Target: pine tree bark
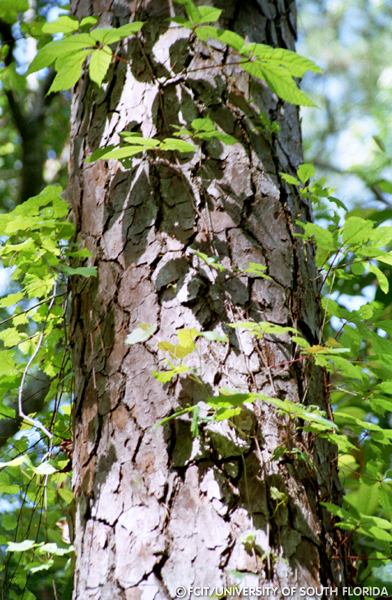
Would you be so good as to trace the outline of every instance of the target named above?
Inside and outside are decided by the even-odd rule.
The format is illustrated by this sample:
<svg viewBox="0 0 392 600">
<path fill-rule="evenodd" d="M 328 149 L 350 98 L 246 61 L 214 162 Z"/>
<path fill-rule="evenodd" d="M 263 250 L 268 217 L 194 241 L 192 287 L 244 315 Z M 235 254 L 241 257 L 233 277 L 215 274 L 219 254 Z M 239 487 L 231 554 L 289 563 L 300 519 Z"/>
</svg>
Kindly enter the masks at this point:
<svg viewBox="0 0 392 600">
<path fill-rule="evenodd" d="M 320 330 L 319 286 L 311 248 L 295 236 L 297 219 L 310 219 L 309 206 L 281 181 L 279 172 L 293 172 L 302 160 L 299 110 L 276 99 L 267 89 L 234 66 L 235 56 L 216 43 L 207 48 L 182 29 L 168 26 L 167 16 L 173 15 L 173 3 L 160 0 L 106 3 L 99 0 L 73 0 L 75 15 L 100 14 L 100 23 L 117 26 L 134 19 L 146 21 L 142 43 L 132 40 L 125 51 L 129 62 L 117 60 L 102 91 L 84 77 L 73 94 L 70 175 L 70 195 L 79 238 L 90 249 L 98 278 L 73 282 L 72 339 L 76 377 L 74 424 L 74 488 L 77 506 L 75 546 L 77 554 L 74 599 L 175 599 L 177 587 L 220 587 L 236 583 L 276 588 L 274 598 L 287 597 L 287 586 L 299 587 L 290 597 L 300 597 L 299 586 L 341 586 L 347 581 L 344 551 L 321 501 L 340 502 L 335 449 L 312 434 L 300 432 L 292 421 L 265 404 L 251 405 L 232 421 L 201 426 L 200 437 L 192 439 L 190 421 L 186 416 L 156 428 L 157 422 L 180 407 L 195 404 L 224 387 L 241 391 L 259 391 L 269 395 L 328 408 L 325 374 L 308 361 L 292 361 L 299 355 L 287 336 L 268 336 L 261 342 L 226 326 L 238 320 L 262 320 L 298 328 L 315 344 Z M 121 130 L 141 131 L 144 136 L 173 134 L 172 125 L 187 124 L 199 116 L 208 116 L 239 141 L 231 147 L 216 141 L 202 143 L 194 157 L 171 154 L 141 156 L 127 170 L 117 161 L 86 163 L 85 158 L 98 147 L 118 142 Z M 251 40 L 293 49 L 295 38 L 295 3 L 290 0 L 225 0 L 223 24 Z M 174 340 L 177 329 L 185 327 L 224 330 L 230 338 L 229 346 L 201 340 L 194 366 L 200 368 L 203 385 L 186 375 L 163 387 L 151 374 L 162 366 L 162 353 L 157 350 L 157 340 Z M 157 323 L 157 334 L 144 344 L 126 345 L 125 338 L 140 322 Z M 269 279 L 247 277 L 241 273 L 250 261 L 265 264 Z M 228 270 L 218 273 L 192 253 L 192 249 L 217 257 Z M 260 112 L 281 126 L 278 134 L 260 125 Z M 296 459 L 298 449 L 311 459 L 307 462 Z M 289 450 L 278 458 L 277 447 Z"/>
</svg>

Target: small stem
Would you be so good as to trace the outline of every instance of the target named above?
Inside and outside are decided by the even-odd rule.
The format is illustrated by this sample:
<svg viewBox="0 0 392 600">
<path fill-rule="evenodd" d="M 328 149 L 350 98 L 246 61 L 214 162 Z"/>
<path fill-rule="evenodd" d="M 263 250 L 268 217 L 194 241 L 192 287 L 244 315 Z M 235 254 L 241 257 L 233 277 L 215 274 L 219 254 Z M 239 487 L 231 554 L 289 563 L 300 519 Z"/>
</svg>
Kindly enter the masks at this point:
<svg viewBox="0 0 392 600">
<path fill-rule="evenodd" d="M 26 365 L 22 375 L 21 383 L 19 387 L 18 398 L 18 413 L 20 418 L 31 425 L 39 429 L 51 440 L 54 435 L 38 420 L 30 417 L 24 413 L 23 406 L 23 392 L 27 375 L 31 366 L 41 347 L 44 339 L 45 331 L 45 324 L 39 337 L 38 342 L 34 351 Z M 48 315 L 50 312 L 57 296 L 55 292 L 56 283 L 54 287 L 54 292 L 48 307 Z"/>
</svg>

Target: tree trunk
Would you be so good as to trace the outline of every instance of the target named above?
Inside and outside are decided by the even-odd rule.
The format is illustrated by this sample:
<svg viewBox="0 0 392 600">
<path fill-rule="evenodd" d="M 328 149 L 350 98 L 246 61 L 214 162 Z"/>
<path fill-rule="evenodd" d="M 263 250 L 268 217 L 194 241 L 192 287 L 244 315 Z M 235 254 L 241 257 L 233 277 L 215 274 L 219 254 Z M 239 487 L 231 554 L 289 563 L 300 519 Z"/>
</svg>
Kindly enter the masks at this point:
<svg viewBox="0 0 392 600">
<path fill-rule="evenodd" d="M 70 195 L 80 240 L 90 249 L 98 278 L 73 282 L 72 340 L 76 376 L 74 482 L 77 507 L 75 599 L 174 599 L 177 587 L 210 587 L 209 593 L 189 590 L 191 597 L 208 597 L 217 588 L 234 584 L 276 588 L 274 598 L 287 597 L 287 586 L 298 586 L 290 597 L 300 597 L 300 586 L 340 586 L 346 582 L 344 552 L 321 501 L 340 502 L 335 449 L 312 434 L 298 431 L 292 421 L 264 403 L 253 403 L 232 420 L 201 425 L 199 437 L 192 438 L 190 419 L 186 415 L 156 428 L 157 422 L 179 408 L 198 403 L 225 387 L 243 392 L 252 391 L 327 408 L 328 398 L 324 373 L 301 359 L 287 336 L 268 336 L 261 341 L 226 325 L 241 320 L 265 321 L 298 328 L 313 343 L 317 343 L 320 321 L 318 281 L 311 248 L 295 237 L 297 219 L 309 219 L 309 208 L 295 191 L 281 182 L 279 172 L 293 172 L 302 159 L 300 126 L 297 109 L 280 101 L 232 63 L 239 59 L 218 44 L 208 47 L 195 40 L 186 29 L 169 27 L 166 17 L 174 15 L 171 1 L 147 0 L 106 3 L 99 0 L 73 0 L 75 15 L 100 14 L 102 24 L 117 26 L 134 19 L 146 21 L 142 44 L 132 40 L 127 47 L 129 63 L 120 59 L 113 65 L 103 91 L 84 78 L 78 85 L 73 97 Z M 85 163 L 84 159 L 97 147 L 119 142 L 120 131 L 141 131 L 144 136 L 172 136 L 172 125 L 188 125 L 194 118 L 207 116 L 239 141 L 230 147 L 218 141 L 203 142 L 195 156 L 146 154 L 135 159 L 127 170 L 117 161 Z M 253 41 L 293 48 L 295 35 L 295 4 L 290 0 L 225 0 L 222 24 Z M 199 339 L 199 357 L 190 359 L 204 383 L 187 374 L 164 386 L 151 375 L 162 366 L 163 351 L 158 351 L 158 340 L 175 341 L 175 332 L 184 327 L 227 332 L 229 345 Z M 156 334 L 144 344 L 126 345 L 125 336 L 142 322 L 157 325 Z M 265 264 L 269 280 L 243 275 L 249 261 Z M 221 272 L 207 265 L 193 250 L 216 257 L 227 269 Z M 279 134 L 261 125 L 260 112 L 280 125 Z M 309 457 L 309 461 L 297 460 L 298 450 Z"/>
</svg>

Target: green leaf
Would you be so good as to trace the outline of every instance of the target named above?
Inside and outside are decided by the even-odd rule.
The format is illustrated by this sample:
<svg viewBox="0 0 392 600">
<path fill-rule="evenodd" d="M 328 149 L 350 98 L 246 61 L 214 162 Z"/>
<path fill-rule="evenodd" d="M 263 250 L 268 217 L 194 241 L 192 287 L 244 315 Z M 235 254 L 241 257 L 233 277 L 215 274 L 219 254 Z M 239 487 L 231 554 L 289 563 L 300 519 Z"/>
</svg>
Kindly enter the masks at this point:
<svg viewBox="0 0 392 600">
<path fill-rule="evenodd" d="M 169 342 L 163 341 L 159 343 L 159 348 L 164 351 L 169 353 L 171 357 L 179 359 L 179 358 L 183 358 L 192 353 L 196 349 L 195 341 L 200 334 L 200 332 L 193 328 L 185 328 L 177 331 L 178 344 L 173 344 Z"/>
<path fill-rule="evenodd" d="M 196 406 L 190 406 L 183 409 L 181 409 L 170 415 L 160 420 L 157 424 L 158 426 L 162 426 L 162 425 L 175 419 L 182 415 L 187 413 L 192 412 L 196 409 Z"/>
<path fill-rule="evenodd" d="M 0 19 L 8 23 L 13 24 L 17 19 L 19 13 L 23 12 L 28 10 L 29 6 L 28 0 L 1 0 L 0 5 Z"/>
<path fill-rule="evenodd" d="M 44 563 L 40 563 L 36 562 L 30 563 L 26 566 L 31 574 L 35 574 L 35 573 L 48 570 L 53 566 L 54 562 L 52 559 L 51 559 Z M 35 595 L 34 598 L 36 598 Z"/>
<path fill-rule="evenodd" d="M 328 250 L 332 252 L 336 249 L 336 243 L 332 232 L 314 223 L 304 223 L 300 222 L 298 223 L 305 231 L 307 238 L 313 237 L 318 247 Z"/>
<path fill-rule="evenodd" d="M 172 369 L 164 371 L 153 371 L 152 374 L 155 379 L 164 384 L 170 382 L 174 378 L 182 374 L 189 373 L 191 369 L 185 365 L 180 365 Z M 163 423 L 164 421 L 159 422 Z"/>
<path fill-rule="evenodd" d="M 177 333 L 177 337 L 181 346 L 194 346 L 194 342 L 200 334 L 200 331 L 194 328 L 182 328 L 184 329 L 180 329 Z"/>
<path fill-rule="evenodd" d="M 285 182 L 290 184 L 293 185 L 298 186 L 300 185 L 300 181 L 295 177 L 291 175 L 286 173 L 280 172 L 280 175 Z"/>
<path fill-rule="evenodd" d="M 21 334 L 15 327 L 10 327 L 0 331 L 0 340 L 3 340 L 4 346 L 9 348 L 17 345 L 23 338 L 28 336 L 25 334 Z"/>
<path fill-rule="evenodd" d="M 380 527 L 374 526 L 364 528 L 362 526 L 358 531 L 364 535 L 373 538 L 378 541 L 392 542 L 392 535 Z"/>
<path fill-rule="evenodd" d="M 0 376 L 5 376 L 15 374 L 17 373 L 16 364 L 15 360 L 16 358 L 14 350 L 4 350 L 0 352 Z M 0 463 L 0 469 L 1 467 L 9 463 Z"/>
<path fill-rule="evenodd" d="M 51 475 L 57 472 L 57 469 L 52 465 L 48 462 L 42 462 L 38 467 L 34 468 L 34 472 L 38 475 Z"/>
<path fill-rule="evenodd" d="M 245 39 L 241 36 L 233 31 L 227 30 L 216 30 L 217 34 L 215 38 L 224 44 L 229 46 L 239 53 L 246 43 Z M 197 32 L 198 34 L 199 30 L 198 28 Z"/>
<path fill-rule="evenodd" d="M 45 23 L 42 28 L 42 33 L 52 34 L 61 33 L 68 34 L 77 31 L 79 28 L 79 22 L 75 18 L 68 16 L 64 15 L 57 18 L 54 22 Z"/>
<path fill-rule="evenodd" d="M 74 499 L 74 495 L 72 491 L 66 487 L 62 487 L 58 489 L 58 494 L 67 505 L 71 503 Z"/>
<path fill-rule="evenodd" d="M 389 283 L 388 279 L 383 272 L 379 268 L 372 264 L 370 264 L 368 268 L 369 268 L 369 271 L 375 275 L 378 281 L 379 286 L 381 290 L 384 294 L 387 294 L 389 290 Z"/>
<path fill-rule="evenodd" d="M 183 134 L 187 134 L 197 139 L 206 140 L 217 139 L 227 144 L 232 144 L 237 143 L 237 139 L 234 137 L 218 130 L 215 123 L 211 119 L 207 118 L 199 118 L 195 119 L 191 122 L 191 126 L 195 133 L 188 132 L 187 130 L 180 130 L 176 135 Z"/>
<path fill-rule="evenodd" d="M 37 545 L 35 541 L 33 540 L 25 540 L 21 542 L 8 542 L 7 547 L 7 551 L 10 552 L 24 552 L 30 550 L 36 546 Z"/>
<path fill-rule="evenodd" d="M 0 301 L 0 308 L 3 308 L 12 306 L 16 304 L 23 298 L 24 298 L 24 294 L 21 292 L 15 292 L 17 293 L 9 294 L 1 298 Z"/>
<path fill-rule="evenodd" d="M 386 152 L 386 148 L 384 143 L 382 139 L 379 136 L 375 135 L 374 134 L 373 139 L 374 141 L 380 150 L 384 153 Z"/>
<path fill-rule="evenodd" d="M 241 65 L 244 70 L 248 72 L 254 77 L 265 80 L 272 91 L 280 98 L 295 105 L 299 105 L 313 107 L 317 106 L 311 98 L 306 93 L 299 89 L 291 74 L 286 70 L 279 66 L 249 62 Z"/>
<path fill-rule="evenodd" d="M 133 132 L 121 132 L 121 136 L 127 144 L 134 145 L 142 147 L 147 150 L 152 149 L 159 147 L 161 143 L 159 139 L 152 138 L 148 138 L 144 137 L 137 133 Z"/>
<path fill-rule="evenodd" d="M 227 343 L 229 340 L 227 335 L 221 332 L 215 330 L 213 331 L 206 331 L 199 333 L 200 337 L 202 337 L 208 340 L 209 341 L 214 342 Z"/>
<path fill-rule="evenodd" d="M 161 150 L 168 151 L 177 151 L 183 153 L 191 153 L 195 152 L 195 146 L 192 144 L 176 138 L 165 138 L 161 143 L 159 147 Z"/>
<path fill-rule="evenodd" d="M 264 272 L 267 270 L 267 266 L 262 264 L 253 262 L 249 262 L 246 268 L 243 272 L 244 273 L 249 275 L 255 278 L 272 279 Z"/>
<path fill-rule="evenodd" d="M 107 45 L 117 42 L 125 38 L 130 37 L 139 32 L 143 26 L 145 22 L 134 22 L 122 26 L 118 28 L 98 28 L 90 32 L 91 37 L 96 41 L 102 44 Z"/>
<path fill-rule="evenodd" d="M 27 74 L 31 74 L 32 73 L 48 67 L 56 60 L 57 56 L 55 52 L 55 48 L 56 42 L 51 42 L 40 49 L 37 54 L 32 61 L 28 69 Z"/>
<path fill-rule="evenodd" d="M 71 546 L 66 547 L 68 548 L 63 548 L 59 546 L 55 543 L 46 543 L 37 548 L 37 554 L 48 554 L 58 556 L 63 556 L 69 554 L 73 552 L 73 547 Z"/>
<path fill-rule="evenodd" d="M 361 218 L 356 216 L 352 216 L 347 218 L 342 228 L 341 232 L 342 238 L 344 243 L 349 245 L 367 242 L 373 229 L 374 225 L 372 221 Z"/>
<path fill-rule="evenodd" d="M 242 48 L 242 54 L 248 56 L 257 58 L 263 64 L 265 63 L 273 69 L 281 68 L 294 77 L 302 77 L 308 71 L 312 71 L 319 74 L 322 70 L 311 60 L 291 50 L 279 48 L 274 48 L 265 44 L 251 43 Z"/>
<path fill-rule="evenodd" d="M 192 254 L 193 254 L 199 258 L 209 266 L 220 272 L 224 272 L 227 270 L 225 266 L 221 263 L 219 261 L 217 257 L 215 256 L 210 256 L 204 253 L 197 250 L 191 249 Z"/>
<path fill-rule="evenodd" d="M 72 88 L 81 78 L 82 67 L 86 57 L 91 54 L 92 50 L 79 50 L 70 55 L 63 56 L 57 59 L 55 65 L 57 72 L 57 74 L 48 92 L 48 94 Z"/>
<path fill-rule="evenodd" d="M 246 43 L 245 39 L 238 34 L 234 32 L 227 30 L 222 30 L 212 26 L 201 26 L 196 28 L 195 33 L 198 38 L 202 41 L 207 42 L 211 39 L 217 40 L 223 44 L 231 47 L 238 52 L 244 47 Z"/>
<path fill-rule="evenodd" d="M 112 60 L 112 52 L 108 45 L 102 49 L 94 50 L 92 53 L 89 65 L 89 75 L 90 79 L 94 82 L 100 87 L 106 75 Z"/>
<path fill-rule="evenodd" d="M 300 181 L 304 184 L 308 182 L 310 178 L 314 177 L 315 173 L 315 168 L 313 164 L 311 163 L 302 163 L 297 170 L 297 174 Z"/>
<path fill-rule="evenodd" d="M 142 343 L 146 341 L 152 337 L 157 330 L 157 324 L 139 323 L 137 327 L 126 337 L 125 342 L 130 345 L 133 345 L 138 343 Z"/>
<path fill-rule="evenodd" d="M 198 7 L 199 15 L 195 21 L 197 24 L 201 24 L 209 22 L 214 22 L 218 21 L 221 15 L 222 11 L 221 9 L 203 5 Z"/>
<path fill-rule="evenodd" d="M 382 529 L 392 529 L 392 524 L 390 520 L 387 520 L 376 516 L 370 515 L 361 515 L 361 524 L 366 527 L 368 525 L 376 525 L 376 526 L 381 528 Z"/>
<path fill-rule="evenodd" d="M 197 22 L 197 20 L 200 16 L 199 8 L 191 1 L 193 0 L 175 0 L 176 3 L 181 5 L 184 6 L 187 15 L 191 22 L 191 25 Z"/>
<path fill-rule="evenodd" d="M 270 322 L 264 321 L 257 322 L 249 321 L 236 321 L 238 322 L 228 324 L 229 326 L 235 329 L 244 330 L 248 331 L 257 337 L 263 338 L 266 334 L 275 335 L 283 335 L 289 333 L 298 334 L 298 331 L 294 328 L 290 326 L 283 326 L 275 324 Z"/>
<path fill-rule="evenodd" d="M 28 74 L 49 66 L 59 58 L 61 57 L 69 59 L 68 64 L 72 67 L 72 57 L 74 57 L 75 53 L 90 48 L 91 50 L 95 48 L 95 42 L 89 34 L 82 33 L 51 42 L 40 49 L 36 56 L 33 60 L 28 70 Z M 64 70 L 69 67 L 64 67 L 61 61 L 58 66 L 59 70 Z"/>
<path fill-rule="evenodd" d="M 97 267 L 93 266 L 94 267 L 72 267 L 65 265 L 59 265 L 59 270 L 67 275 L 72 276 L 93 277 L 97 277 Z"/>
<path fill-rule="evenodd" d="M 134 146 L 129 145 L 125 146 L 119 147 L 114 147 L 101 148 L 93 152 L 87 160 L 90 163 L 100 159 L 104 160 L 115 159 L 119 160 L 132 157 L 145 151 L 147 149 L 143 146 Z"/>
<path fill-rule="evenodd" d="M 92 16 L 88 16 L 88 17 L 83 18 L 80 23 L 80 28 L 89 27 L 90 27 L 96 24 L 98 20 L 97 17 Z"/>
</svg>

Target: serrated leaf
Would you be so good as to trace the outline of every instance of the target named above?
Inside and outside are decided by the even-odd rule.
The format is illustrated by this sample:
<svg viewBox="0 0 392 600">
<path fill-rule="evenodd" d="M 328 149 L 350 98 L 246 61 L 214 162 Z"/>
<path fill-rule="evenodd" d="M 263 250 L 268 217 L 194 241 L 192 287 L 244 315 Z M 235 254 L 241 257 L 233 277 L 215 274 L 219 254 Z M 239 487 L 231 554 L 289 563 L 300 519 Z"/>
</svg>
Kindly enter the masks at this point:
<svg viewBox="0 0 392 600">
<path fill-rule="evenodd" d="M 109 45 L 131 36 L 135 34 L 140 31 L 144 24 L 144 22 L 134 22 L 122 26 L 118 28 L 98 28 L 90 32 L 91 37 L 96 41 L 102 44 Z"/>
<path fill-rule="evenodd" d="M 31 574 L 34 574 L 38 572 L 45 571 L 49 570 L 53 565 L 54 563 L 53 559 L 51 559 L 44 563 L 31 563 L 26 566 Z M 36 598 L 34 595 L 34 600 L 36 600 Z"/>
<path fill-rule="evenodd" d="M 38 475 L 51 475 L 57 472 L 57 469 L 52 465 L 48 462 L 44 462 L 37 466 L 39 467 L 34 468 L 34 472 Z"/>
<path fill-rule="evenodd" d="M 221 15 L 222 11 L 221 9 L 209 6 L 202 5 L 198 7 L 199 16 L 197 17 L 195 21 L 197 24 L 201 24 L 210 22 L 214 22 L 218 21 Z"/>
<path fill-rule="evenodd" d="M 165 138 L 161 143 L 159 147 L 161 150 L 168 151 L 177 151 L 183 153 L 191 153 L 195 152 L 196 148 L 191 143 L 175 138 Z"/>
<path fill-rule="evenodd" d="M 33 540 L 25 540 L 21 542 L 8 542 L 7 547 L 7 552 L 24 552 L 30 550 L 36 546 L 37 545 L 35 541 Z"/>
<path fill-rule="evenodd" d="M 389 283 L 388 279 L 382 271 L 382 270 L 370 263 L 369 267 L 369 271 L 375 275 L 377 279 L 379 286 L 381 290 L 384 294 L 387 294 L 389 290 Z"/>
<path fill-rule="evenodd" d="M 214 330 L 215 331 L 205 331 L 200 333 L 199 335 L 204 338 L 210 341 L 214 342 L 227 343 L 229 340 L 228 336 L 222 332 Z"/>
<path fill-rule="evenodd" d="M 109 46 L 104 46 L 104 48 L 92 51 L 89 67 L 89 78 L 99 86 L 101 86 L 106 75 L 112 60 L 112 52 Z"/>
<path fill-rule="evenodd" d="M 194 344 L 187 345 L 175 344 L 168 342 L 163 341 L 159 343 L 159 348 L 163 351 L 168 353 L 171 357 L 176 359 L 180 359 L 184 358 L 193 352 L 195 348 Z"/>
<path fill-rule="evenodd" d="M 304 353 L 309 354 L 324 354 L 328 355 L 348 353 L 351 351 L 350 348 L 333 348 L 321 345 L 314 345 L 307 347 L 304 351 Z"/>
<path fill-rule="evenodd" d="M 273 65 L 256 63 L 248 62 L 250 63 L 242 63 L 242 68 L 257 78 L 265 80 L 272 91 L 280 98 L 292 104 L 297 105 L 313 107 L 317 106 L 315 103 L 306 93 L 299 89 L 291 74 L 281 67 Z"/>
<path fill-rule="evenodd" d="M 169 370 L 165 371 L 153 371 L 152 374 L 155 379 L 162 383 L 168 383 L 175 377 L 182 374 L 189 373 L 191 369 L 185 365 L 179 365 L 179 366 Z M 163 420 L 159 422 L 162 423 L 167 421 Z"/>
<path fill-rule="evenodd" d="M 4 346 L 9 348 L 17 345 L 27 335 L 20 332 L 14 327 L 10 327 L 0 331 L 0 338 L 3 342 Z"/>
<path fill-rule="evenodd" d="M 295 77 L 301 77 L 308 71 L 320 73 L 321 69 L 311 60 L 291 50 L 279 48 L 274 48 L 266 44 L 252 43 L 243 47 L 241 54 L 248 56 L 255 57 L 263 63 L 268 64 L 271 68 L 280 67 L 287 71 L 291 75 Z"/>
<path fill-rule="evenodd" d="M 222 264 L 221 264 L 216 256 L 210 256 L 202 252 L 193 249 L 190 251 L 208 265 L 208 266 L 213 268 L 220 272 L 222 272 L 226 271 L 226 267 Z"/>
<path fill-rule="evenodd" d="M 12 306 L 18 303 L 24 296 L 25 295 L 21 292 L 15 292 L 17 293 L 9 294 L 1 298 L 0 299 L 0 308 L 4 308 Z"/>
<path fill-rule="evenodd" d="M 66 504 L 70 504 L 73 500 L 74 496 L 73 492 L 69 489 L 64 487 L 65 488 L 60 487 L 57 491 L 59 495 Z"/>
<path fill-rule="evenodd" d="M 367 242 L 373 229 L 374 225 L 373 221 L 367 220 L 359 217 L 353 216 L 349 216 L 345 221 L 341 231 L 342 239 L 345 244 L 355 244 Z"/>
<path fill-rule="evenodd" d="M 86 58 L 91 54 L 92 50 L 79 50 L 70 55 L 64 56 L 56 60 L 55 66 L 57 73 L 47 94 L 70 89 L 80 80 L 83 64 Z"/>
<path fill-rule="evenodd" d="M 180 329 L 177 333 L 177 337 L 181 346 L 193 346 L 194 348 L 194 342 L 200 334 L 200 331 L 194 328 L 183 328 L 185 329 Z"/>
<path fill-rule="evenodd" d="M 15 358 L 16 360 L 15 352 L 12 350 L 4 350 L 0 352 L 0 376 L 6 375 L 15 375 L 18 371 L 16 365 Z M 0 468 L 1 468 L 9 463 L 0 463 Z"/>
<path fill-rule="evenodd" d="M 216 30 L 219 31 L 218 36 L 214 39 L 219 39 L 222 43 L 229 46 L 238 52 L 243 48 L 246 42 L 244 38 L 238 34 L 232 31 L 228 30 Z"/>
<path fill-rule="evenodd" d="M 86 161 L 90 163 L 100 159 L 105 160 L 115 159 L 119 160 L 132 157 L 144 152 L 146 148 L 142 146 L 136 146 L 126 145 L 128 146 L 117 147 L 113 147 L 101 148 L 93 152 L 90 156 Z"/>
<path fill-rule="evenodd" d="M 29 6 L 28 0 L 1 0 L 0 5 L 0 19 L 8 23 L 13 24 L 17 19 L 19 13 L 28 10 Z"/>
<path fill-rule="evenodd" d="M 213 39 L 231 47 L 238 52 L 240 52 L 246 43 L 245 39 L 238 34 L 234 32 L 227 30 L 222 30 L 212 26 L 200 26 L 195 29 L 195 33 L 198 38 L 203 41 L 207 43 L 209 39 Z"/>
<path fill-rule="evenodd" d="M 291 175 L 286 173 L 280 172 L 280 175 L 285 182 L 290 184 L 292 185 L 299 186 L 301 182 L 295 177 Z"/>
<path fill-rule="evenodd" d="M 335 248 L 336 244 L 332 232 L 314 223 L 305 223 L 300 222 L 299 225 L 305 230 L 307 237 L 314 237 L 317 247 L 322 248 L 328 250 L 332 252 Z"/>
<path fill-rule="evenodd" d="M 68 548 L 63 548 L 59 546 L 55 543 L 46 543 L 37 548 L 37 554 L 49 554 L 57 556 L 63 556 L 69 554 L 73 552 L 73 547 L 71 546 L 66 547 Z"/>
<path fill-rule="evenodd" d="M 7 494 L 16 495 L 21 492 L 21 488 L 19 485 L 5 484 L 0 483 L 0 494 Z"/>
<path fill-rule="evenodd" d="M 249 275 L 255 278 L 272 279 L 264 272 L 268 269 L 265 265 L 258 263 L 253 262 L 249 262 L 246 268 L 243 272 L 244 273 Z"/>
<path fill-rule="evenodd" d="M 298 177 L 303 184 L 307 183 L 308 182 L 310 178 L 314 177 L 315 173 L 315 168 L 313 164 L 311 163 L 303 163 L 298 167 L 297 172 Z"/>
<path fill-rule="evenodd" d="M 126 344 L 132 345 L 145 342 L 153 336 L 157 329 L 157 324 L 139 323 L 137 327 L 129 334 L 127 336 L 125 340 Z"/>
<path fill-rule="evenodd" d="M 139 134 L 135 132 L 121 132 L 121 136 L 127 144 L 134 145 L 142 147 L 146 149 L 153 149 L 159 147 L 161 143 L 159 139 L 151 138 L 144 137 Z"/>
<path fill-rule="evenodd" d="M 96 24 L 98 20 L 97 17 L 92 16 L 88 16 L 88 17 L 83 18 L 80 23 L 80 27 L 88 27 L 92 26 Z"/>
<path fill-rule="evenodd" d="M 193 0 L 175 0 L 176 3 L 181 5 L 185 7 L 185 10 L 188 17 L 191 21 L 191 25 L 196 22 L 198 17 L 200 16 L 199 9 L 192 1 Z"/>
<path fill-rule="evenodd" d="M 32 73 L 48 67 L 57 59 L 57 55 L 54 51 L 55 46 L 56 42 L 51 42 L 40 49 L 30 64 L 28 69 L 27 74 L 31 74 Z"/>
<path fill-rule="evenodd" d="M 64 265 L 60 265 L 59 270 L 70 276 L 93 277 L 97 277 L 97 267 L 93 266 L 94 267 L 72 267 Z"/>
<path fill-rule="evenodd" d="M 54 21 L 44 24 L 42 28 L 42 33 L 52 34 L 61 33 L 68 34 L 78 30 L 79 28 L 79 24 L 78 20 L 70 16 L 62 15 Z"/>
<path fill-rule="evenodd" d="M 40 70 L 49 66 L 59 58 L 63 56 L 63 61 L 67 56 L 69 65 L 72 66 L 72 58 L 77 53 L 89 48 L 94 49 L 96 43 L 88 33 L 83 33 L 67 37 L 63 39 L 51 42 L 40 49 L 30 65 L 27 74 Z M 57 66 L 61 70 L 67 68 L 61 63 Z"/>
<path fill-rule="evenodd" d="M 215 131 L 216 127 L 214 123 L 211 119 L 207 118 L 196 118 L 198 119 L 194 119 L 191 123 L 192 128 L 197 132 L 202 131 Z"/>
</svg>

